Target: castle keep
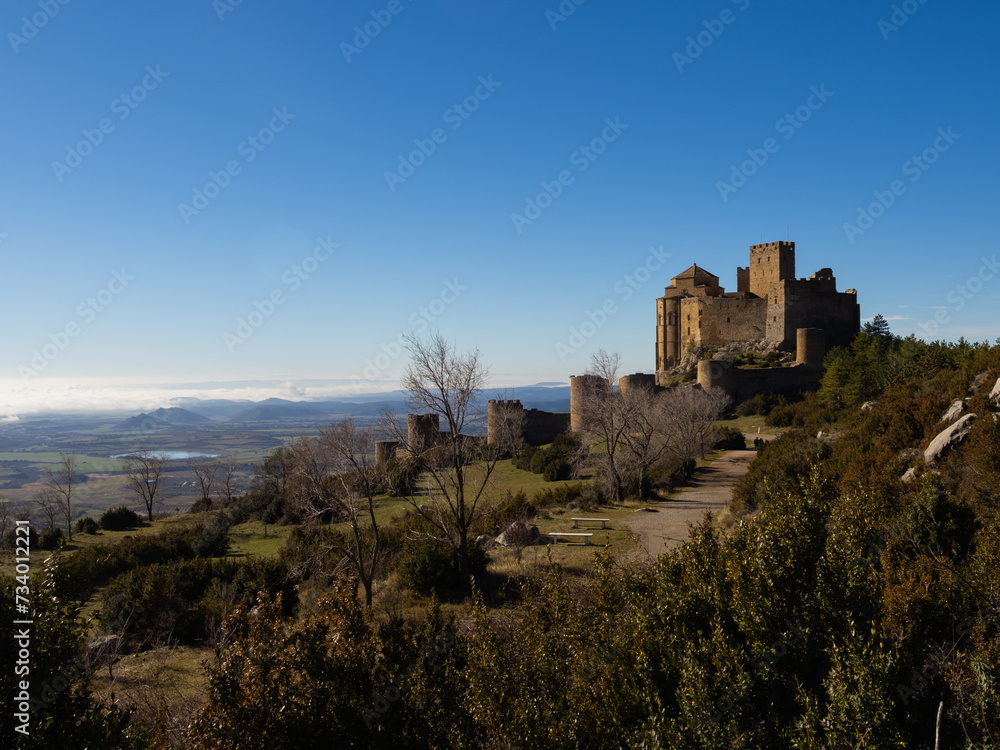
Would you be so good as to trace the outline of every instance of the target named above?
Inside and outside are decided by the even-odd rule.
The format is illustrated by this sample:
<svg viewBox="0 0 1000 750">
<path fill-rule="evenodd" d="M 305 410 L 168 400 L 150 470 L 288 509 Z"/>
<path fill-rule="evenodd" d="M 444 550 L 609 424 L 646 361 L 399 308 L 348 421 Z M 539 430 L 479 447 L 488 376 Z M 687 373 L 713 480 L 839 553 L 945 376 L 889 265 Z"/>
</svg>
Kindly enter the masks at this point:
<svg viewBox="0 0 1000 750">
<path fill-rule="evenodd" d="M 795 278 L 795 242 L 775 242 L 750 246 L 749 267 L 737 267 L 737 292 L 727 292 L 720 286 L 718 277 L 695 264 L 674 278 L 657 304 L 656 347 L 656 368 L 658 382 L 662 373 L 679 364 L 685 351 L 692 346 L 726 346 L 734 343 L 762 341 L 787 351 L 795 350 L 797 329 L 809 328 L 825 330 L 826 346 L 847 344 L 860 329 L 860 310 L 855 289 L 839 292 L 831 269 L 824 267 L 808 278 Z"/>
</svg>

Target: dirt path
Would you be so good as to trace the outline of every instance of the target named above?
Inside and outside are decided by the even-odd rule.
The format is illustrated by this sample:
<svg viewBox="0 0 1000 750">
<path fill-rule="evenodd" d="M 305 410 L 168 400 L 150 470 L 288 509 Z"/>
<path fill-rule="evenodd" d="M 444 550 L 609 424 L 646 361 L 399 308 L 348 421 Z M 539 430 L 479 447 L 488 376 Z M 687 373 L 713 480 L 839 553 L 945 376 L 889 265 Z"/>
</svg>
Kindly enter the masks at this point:
<svg viewBox="0 0 1000 750">
<path fill-rule="evenodd" d="M 750 462 L 757 453 L 752 450 L 736 450 L 724 454 L 703 470 L 692 486 L 682 491 L 676 499 L 655 504 L 651 510 L 641 510 L 623 524 L 639 538 L 640 548 L 654 557 L 680 545 L 689 536 L 689 525 L 696 525 L 701 522 L 706 511 L 713 512 L 728 506 L 735 482 L 747 472 Z M 765 439 L 774 439 L 769 435 L 760 435 Z M 747 435 L 750 441 L 758 435 Z"/>
</svg>

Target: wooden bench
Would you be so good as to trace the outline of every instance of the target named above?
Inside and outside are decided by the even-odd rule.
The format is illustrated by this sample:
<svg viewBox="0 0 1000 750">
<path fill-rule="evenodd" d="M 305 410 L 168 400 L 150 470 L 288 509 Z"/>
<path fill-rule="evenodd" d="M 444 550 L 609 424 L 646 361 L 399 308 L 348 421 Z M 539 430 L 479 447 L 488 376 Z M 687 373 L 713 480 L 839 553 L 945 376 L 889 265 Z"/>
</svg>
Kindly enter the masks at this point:
<svg viewBox="0 0 1000 750">
<path fill-rule="evenodd" d="M 604 518 L 572 518 L 573 522 L 573 528 L 579 528 L 578 523 L 582 522 L 601 523 L 601 530 L 606 529 L 605 523 L 610 522 L 610 519 Z"/>
<path fill-rule="evenodd" d="M 559 537 L 583 537 L 582 546 L 588 546 L 590 545 L 589 538 L 594 535 L 590 533 L 562 532 L 549 532 L 548 536 L 552 537 L 553 541 L 557 543 Z"/>
</svg>

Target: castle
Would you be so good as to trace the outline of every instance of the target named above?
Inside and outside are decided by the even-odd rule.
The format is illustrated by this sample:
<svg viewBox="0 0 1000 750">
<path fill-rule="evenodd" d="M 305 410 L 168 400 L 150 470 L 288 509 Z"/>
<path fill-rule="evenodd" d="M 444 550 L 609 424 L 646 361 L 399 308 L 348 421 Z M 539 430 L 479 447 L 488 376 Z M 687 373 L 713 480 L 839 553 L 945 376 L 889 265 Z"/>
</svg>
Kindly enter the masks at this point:
<svg viewBox="0 0 1000 750">
<path fill-rule="evenodd" d="M 802 328 L 823 329 L 827 346 L 848 344 L 860 328 L 860 310 L 855 289 L 837 293 L 836 280 L 830 268 L 823 268 L 808 278 L 795 278 L 795 242 L 778 242 L 750 246 L 749 267 L 737 267 L 737 291 L 728 293 L 720 286 L 718 277 L 695 264 L 677 276 L 657 301 L 656 348 L 657 384 L 664 384 L 666 372 L 681 363 L 684 352 L 699 346 L 722 347 L 735 343 L 761 341 L 787 351 L 793 350 L 797 342 L 797 330 Z"/>
<path fill-rule="evenodd" d="M 671 369 L 681 364 L 684 353 L 703 347 L 723 347 L 740 343 L 764 343 L 796 354 L 795 364 L 789 366 L 740 368 L 723 359 L 703 359 L 697 362 L 697 384 L 706 390 L 719 387 L 737 403 L 763 392 L 790 393 L 818 389 L 827 347 L 848 344 L 860 330 L 860 310 L 855 289 L 838 292 L 831 268 L 821 269 L 808 278 L 795 278 L 795 242 L 776 242 L 750 246 L 749 267 L 737 267 L 737 291 L 728 293 L 718 284 L 720 278 L 695 264 L 677 276 L 656 303 L 656 373 L 627 375 L 618 380 L 619 392 L 638 386 L 655 390 L 670 386 Z M 596 375 L 570 376 L 571 400 L 570 413 L 554 413 L 524 409 L 520 401 L 489 400 L 487 439 L 496 430 L 505 410 L 523 416 L 523 437 L 531 444 L 545 444 L 566 430 L 577 432 L 583 430 L 582 395 Z M 438 439 L 438 415 L 408 415 L 409 443 L 431 445 Z M 378 445 L 377 454 L 383 462 L 396 453 L 399 443 L 387 442 Z"/>
</svg>

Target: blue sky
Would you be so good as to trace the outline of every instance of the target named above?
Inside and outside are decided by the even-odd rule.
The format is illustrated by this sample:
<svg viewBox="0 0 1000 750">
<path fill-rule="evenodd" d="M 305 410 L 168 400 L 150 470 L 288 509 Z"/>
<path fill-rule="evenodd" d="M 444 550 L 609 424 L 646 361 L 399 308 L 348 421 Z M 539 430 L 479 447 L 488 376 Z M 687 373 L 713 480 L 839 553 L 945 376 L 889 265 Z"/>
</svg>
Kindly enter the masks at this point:
<svg viewBox="0 0 1000 750">
<path fill-rule="evenodd" d="M 0 346 L 0 375 L 9 394 L 136 384 L 276 381 L 291 395 L 302 381 L 363 379 L 365 387 L 392 387 L 405 363 L 394 345 L 401 333 L 438 330 L 463 349 L 479 347 L 498 383 L 561 380 L 586 368 L 590 353 L 600 347 L 621 351 L 628 372 L 653 369 L 654 301 L 671 277 L 696 261 L 735 289 L 735 267 L 746 263 L 749 244 L 791 237 L 797 244 L 799 276 L 832 265 L 840 288 L 858 288 L 863 318 L 882 312 L 897 333 L 994 341 L 1000 334 L 1000 279 L 992 264 L 998 245 L 990 226 L 997 200 L 997 6 L 970 2 L 780 2 L 707 0 L 687 3 L 540 2 L 464 3 L 457 0 L 346 1 L 341 3 L 189 0 L 161 3 L 10 0 L 0 12 L 0 85 L 9 113 L 0 123 Z M 611 315 L 595 314 L 611 299 Z"/>
</svg>

